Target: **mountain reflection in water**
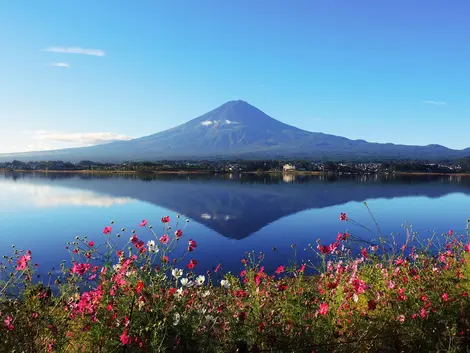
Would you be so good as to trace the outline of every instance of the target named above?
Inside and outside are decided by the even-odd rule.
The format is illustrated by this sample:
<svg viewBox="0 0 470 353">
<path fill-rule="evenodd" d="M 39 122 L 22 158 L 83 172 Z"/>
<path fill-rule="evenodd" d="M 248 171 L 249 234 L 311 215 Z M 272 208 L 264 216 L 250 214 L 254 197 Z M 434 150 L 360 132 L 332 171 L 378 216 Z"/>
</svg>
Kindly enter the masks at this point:
<svg viewBox="0 0 470 353">
<path fill-rule="evenodd" d="M 388 176 L 384 175 L 331 177 L 325 176 L 256 174 L 244 175 L 155 175 L 117 174 L 29 173 L 4 173 L 5 180 L 37 186 L 46 185 L 52 187 L 83 190 L 90 205 L 94 205 L 90 198 L 96 195 L 96 202 L 106 204 L 137 200 L 157 205 L 185 216 L 215 231 L 225 237 L 233 239 L 243 239 L 281 218 L 310 209 L 318 209 L 345 204 L 352 201 L 361 202 L 365 200 L 423 196 L 429 198 L 437 198 L 454 193 L 470 194 L 470 178 L 455 176 Z M 66 197 L 61 199 L 59 194 L 54 194 L 56 203 L 66 203 Z M 40 196 L 32 194 L 32 198 Z M 78 200 L 70 196 L 72 200 Z"/>
</svg>

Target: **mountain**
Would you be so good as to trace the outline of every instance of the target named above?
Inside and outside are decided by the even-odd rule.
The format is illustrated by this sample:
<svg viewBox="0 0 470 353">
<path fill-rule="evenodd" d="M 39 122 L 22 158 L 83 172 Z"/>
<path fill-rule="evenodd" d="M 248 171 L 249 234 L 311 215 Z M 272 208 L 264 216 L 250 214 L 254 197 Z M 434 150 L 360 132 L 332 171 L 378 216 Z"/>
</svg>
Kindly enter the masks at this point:
<svg viewBox="0 0 470 353">
<path fill-rule="evenodd" d="M 242 100 L 228 102 L 213 110 L 186 123 L 165 131 L 128 141 L 120 141 L 107 144 L 88 147 L 57 150 L 53 151 L 6 154 L 0 155 L 0 161 L 19 160 L 23 161 L 46 160 L 65 160 L 72 161 L 89 160 L 105 162 L 119 162 L 132 160 L 207 159 L 235 159 L 305 158 L 317 160 L 325 159 L 348 160 L 422 159 L 454 159 L 470 156 L 470 148 L 463 150 L 453 150 L 439 145 L 417 146 L 371 143 L 361 140 L 352 140 L 334 135 L 305 131 L 273 119 L 255 107 Z"/>
</svg>

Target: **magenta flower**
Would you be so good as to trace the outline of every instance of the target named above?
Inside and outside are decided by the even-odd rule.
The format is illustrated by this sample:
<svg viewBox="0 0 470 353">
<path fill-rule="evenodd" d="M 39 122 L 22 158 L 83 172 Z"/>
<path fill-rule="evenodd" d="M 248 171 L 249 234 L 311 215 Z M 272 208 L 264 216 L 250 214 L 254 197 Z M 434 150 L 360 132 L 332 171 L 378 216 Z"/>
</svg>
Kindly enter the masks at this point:
<svg viewBox="0 0 470 353">
<path fill-rule="evenodd" d="M 348 219 L 347 214 L 345 213 L 341 213 L 339 218 L 340 218 L 341 221 L 347 221 Z"/>
<path fill-rule="evenodd" d="M 112 231 L 112 227 L 110 226 L 108 226 L 104 228 L 103 233 L 106 234 L 110 234 Z"/>
<path fill-rule="evenodd" d="M 470 253 L 470 243 L 467 243 L 464 247 L 464 251 L 468 253 Z"/>
<path fill-rule="evenodd" d="M 170 221 L 170 217 L 168 216 L 166 216 L 161 219 L 162 223 L 169 223 Z"/>
<path fill-rule="evenodd" d="M 176 233 L 174 233 L 177 240 L 181 238 L 183 234 L 182 230 L 179 230 L 179 229 L 174 232 Z"/>
<path fill-rule="evenodd" d="M 191 239 L 190 239 L 188 243 L 189 243 L 188 247 L 188 251 L 193 251 L 196 247 L 197 249 L 197 245 L 196 241 L 195 241 Z"/>
<path fill-rule="evenodd" d="M 92 241 L 90 241 L 88 244 L 89 247 L 92 247 L 96 244 Z"/>
<path fill-rule="evenodd" d="M 148 221 L 147 220 L 143 220 L 140 224 L 140 227 L 145 227 L 147 225 Z"/>
<path fill-rule="evenodd" d="M 163 235 L 159 240 L 161 244 L 168 244 L 169 240 L 169 236 L 167 235 Z"/>
</svg>

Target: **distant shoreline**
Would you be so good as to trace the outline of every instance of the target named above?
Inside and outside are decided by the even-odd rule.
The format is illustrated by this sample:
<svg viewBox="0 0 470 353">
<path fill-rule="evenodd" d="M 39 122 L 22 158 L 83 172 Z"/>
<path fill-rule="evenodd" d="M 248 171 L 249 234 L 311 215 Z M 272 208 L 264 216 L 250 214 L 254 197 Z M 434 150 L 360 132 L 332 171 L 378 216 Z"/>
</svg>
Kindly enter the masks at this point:
<svg viewBox="0 0 470 353">
<path fill-rule="evenodd" d="M 11 172 L 34 173 L 40 173 L 44 174 L 49 173 L 66 173 L 89 174 L 144 174 L 165 175 L 206 174 L 232 174 L 236 173 L 245 174 L 268 174 L 291 175 L 339 175 L 343 176 L 350 175 L 388 175 L 421 176 L 470 176 L 470 173 L 443 173 L 421 172 L 403 172 L 385 173 L 355 174 L 346 174 L 344 173 L 340 174 L 317 171 L 290 171 L 286 172 L 280 171 L 261 171 L 239 172 L 219 172 L 204 170 L 184 171 L 186 170 L 162 171 L 132 171 L 110 170 L 44 170 L 20 170 L 22 169 L 13 170 L 5 168 L 0 168 L 0 172 Z"/>
</svg>

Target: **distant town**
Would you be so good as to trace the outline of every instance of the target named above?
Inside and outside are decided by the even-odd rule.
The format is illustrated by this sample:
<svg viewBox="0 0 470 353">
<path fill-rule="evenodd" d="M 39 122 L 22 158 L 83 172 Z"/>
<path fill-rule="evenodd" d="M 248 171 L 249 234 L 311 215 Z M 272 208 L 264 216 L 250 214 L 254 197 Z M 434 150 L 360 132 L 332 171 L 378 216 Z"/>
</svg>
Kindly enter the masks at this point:
<svg viewBox="0 0 470 353">
<path fill-rule="evenodd" d="M 253 161 L 171 161 L 149 162 L 103 163 L 88 161 L 73 162 L 55 161 L 27 162 L 16 161 L 0 163 L 0 169 L 12 171 L 61 171 L 134 172 L 148 173 L 169 172 L 182 172 L 237 173 L 269 172 L 274 173 L 309 173 L 346 175 L 351 174 L 359 175 L 364 174 L 391 173 L 422 173 L 453 174 L 470 173 L 470 157 L 456 162 L 442 162 L 436 163 L 426 162 L 364 163 L 314 162 L 302 160 L 294 161 L 279 160 Z"/>
</svg>

